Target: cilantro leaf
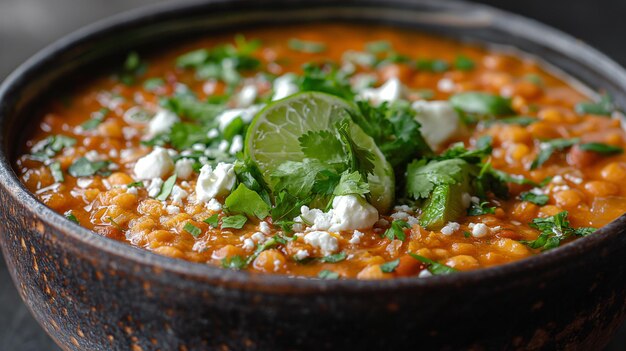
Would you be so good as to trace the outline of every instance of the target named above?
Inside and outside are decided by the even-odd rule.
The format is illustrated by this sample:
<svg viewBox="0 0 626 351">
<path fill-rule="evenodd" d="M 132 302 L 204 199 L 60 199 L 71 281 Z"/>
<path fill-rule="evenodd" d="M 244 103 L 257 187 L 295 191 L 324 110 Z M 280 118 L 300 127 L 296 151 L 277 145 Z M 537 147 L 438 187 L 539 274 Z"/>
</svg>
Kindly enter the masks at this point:
<svg viewBox="0 0 626 351">
<path fill-rule="evenodd" d="M 411 253 L 408 253 L 411 257 L 425 264 L 427 269 L 431 274 L 436 275 L 446 275 L 458 272 L 459 271 L 444 264 L 442 264 L 419 255 Z"/>
<path fill-rule="evenodd" d="M 612 100 L 611 96 L 607 94 L 603 94 L 598 102 L 584 102 L 578 103 L 575 107 L 576 112 L 579 114 L 588 114 L 602 116 L 611 116 L 613 112 L 617 109 Z"/>
<path fill-rule="evenodd" d="M 462 71 L 470 71 L 474 69 L 475 67 L 475 63 L 473 60 L 468 57 L 464 55 L 459 55 L 455 58 L 454 63 L 454 67 L 459 70 Z"/>
<path fill-rule="evenodd" d="M 64 177 L 60 162 L 57 161 L 50 164 L 49 167 L 51 173 L 55 182 L 57 183 L 61 183 L 64 181 Z"/>
<path fill-rule="evenodd" d="M 189 120 L 200 121 L 207 123 L 215 120 L 218 115 L 225 110 L 225 105 L 199 101 L 195 97 L 187 95 L 180 96 L 175 96 L 161 101 L 161 105 L 165 108 L 173 112 L 179 116 L 189 119 Z"/>
<path fill-rule="evenodd" d="M 238 255 L 233 255 L 235 256 L 226 257 L 221 260 L 222 269 L 223 268 L 232 269 L 236 270 L 240 270 L 246 268 L 247 264 L 245 259 L 242 256 Z"/>
<path fill-rule="evenodd" d="M 349 126 L 346 122 L 339 126 L 338 131 L 342 141 L 347 150 L 349 162 L 349 169 L 352 171 L 358 171 L 365 179 L 370 174 L 374 174 L 374 170 L 375 166 L 373 162 L 374 158 L 372 152 L 359 146 L 352 138 L 349 130 Z"/>
<path fill-rule="evenodd" d="M 347 255 L 343 252 L 339 252 L 341 253 L 338 253 L 326 256 L 322 258 L 321 259 L 322 262 L 329 263 L 337 263 L 342 261 L 346 259 L 347 257 Z"/>
<path fill-rule="evenodd" d="M 86 157 L 81 157 L 73 162 L 68 169 L 68 173 L 74 177 L 81 177 L 92 176 L 98 173 L 102 174 L 106 174 L 107 168 L 111 162 L 109 161 L 97 161 L 93 162 L 89 161 Z"/>
<path fill-rule="evenodd" d="M 388 238 L 386 239 L 392 240 L 396 239 L 403 241 L 407 238 L 405 234 L 404 229 L 408 229 L 412 227 L 406 222 L 402 220 L 394 220 L 389 228 L 384 232 L 383 237 Z"/>
<path fill-rule="evenodd" d="M 157 200 L 164 201 L 169 197 L 175 184 L 177 178 L 175 173 L 174 175 L 170 176 L 163 184 L 158 195 L 156 197 Z"/>
<path fill-rule="evenodd" d="M 520 241 L 533 249 L 540 249 L 544 251 L 558 247 L 561 243 L 564 240 L 574 236 L 586 236 L 594 232 L 597 229 L 588 227 L 578 228 L 572 228 L 569 223 L 567 210 L 553 216 L 542 218 L 535 218 L 530 225 L 533 228 L 537 229 L 541 232 L 536 240 L 528 241 Z"/>
<path fill-rule="evenodd" d="M 299 215 L 301 207 L 310 201 L 308 198 L 300 200 L 286 191 L 282 191 L 275 197 L 275 206 L 271 210 L 271 214 L 274 224 L 279 225 L 284 225 L 285 229 L 291 230 L 291 226 L 293 223 L 291 219 Z"/>
<path fill-rule="evenodd" d="M 249 189 L 244 184 L 240 184 L 225 200 L 225 205 L 230 213 L 239 213 L 244 214 L 250 217 L 255 216 L 261 220 L 269 215 L 270 206 L 264 201 L 258 193 Z"/>
<path fill-rule="evenodd" d="M 44 161 L 49 159 L 54 156 L 62 150 L 73 146 L 76 144 L 76 139 L 63 135 L 52 135 L 41 141 L 35 144 L 31 150 L 31 158 L 40 161 Z"/>
<path fill-rule="evenodd" d="M 509 115 L 514 113 L 510 99 L 499 96 L 480 92 L 464 92 L 452 96 L 449 101 L 462 118 L 467 123 L 472 123 L 485 117 L 492 117 L 496 116 Z"/>
<path fill-rule="evenodd" d="M 520 194 L 520 200 L 530 202 L 537 205 L 542 206 L 547 204 L 549 200 L 548 196 L 544 194 L 536 194 L 532 192 L 524 192 Z"/>
<path fill-rule="evenodd" d="M 248 219 L 246 216 L 242 215 L 236 215 L 232 216 L 222 217 L 222 223 L 221 227 L 222 229 L 229 228 L 240 229 L 244 226 Z"/>
<path fill-rule="evenodd" d="M 213 228 L 217 228 L 218 226 L 219 219 L 219 215 L 216 213 L 212 215 L 204 220 L 202 221 L 208 224 Z"/>
<path fill-rule="evenodd" d="M 235 164 L 235 172 L 238 182 L 245 185 L 249 189 L 255 192 L 269 205 L 271 205 L 270 193 L 270 189 L 268 185 L 265 181 L 257 165 L 249 160 L 242 161 L 244 162 L 238 161 Z"/>
<path fill-rule="evenodd" d="M 418 59 L 415 63 L 416 68 L 421 71 L 423 71 L 435 73 L 439 73 L 444 72 L 448 70 L 450 66 L 446 61 L 438 59 Z"/>
<path fill-rule="evenodd" d="M 136 52 L 132 52 L 128 54 L 122 68 L 118 74 L 118 78 L 123 84 L 128 85 L 133 85 L 138 77 L 144 74 L 147 69 L 147 63 L 141 60 L 140 56 Z"/>
<path fill-rule="evenodd" d="M 335 272 L 328 270 L 323 270 L 318 273 L 318 277 L 321 279 L 328 280 L 334 280 L 339 279 L 339 274 Z"/>
<path fill-rule="evenodd" d="M 487 120 L 483 122 L 484 126 L 489 127 L 495 124 L 514 124 L 523 126 L 527 126 L 534 123 L 538 121 L 538 119 L 534 117 L 524 116 L 515 116 L 513 117 L 503 118 Z"/>
<path fill-rule="evenodd" d="M 399 259 L 395 259 L 397 260 L 390 261 L 380 265 L 380 268 L 383 273 L 391 273 L 395 271 L 395 270 L 399 265 L 400 261 Z"/>
<path fill-rule="evenodd" d="M 307 158 L 316 159 L 322 162 L 338 163 L 343 161 L 345 154 L 342 142 L 334 133 L 324 130 L 318 131 L 310 131 L 302 135 L 298 138 L 302 152 Z"/>
<path fill-rule="evenodd" d="M 202 230 L 194 225 L 190 222 L 187 222 L 182 229 L 192 235 L 195 238 L 199 237 L 202 232 Z"/>
<path fill-rule="evenodd" d="M 468 215 L 471 216 L 476 216 L 488 214 L 494 214 L 495 212 L 496 207 L 490 207 L 488 202 L 484 202 L 476 203 L 472 203 L 469 209 L 468 210 Z"/>
<path fill-rule="evenodd" d="M 81 124 L 81 127 L 85 130 L 92 130 L 96 128 L 97 126 L 101 124 L 108 114 L 109 113 L 109 109 L 105 108 L 101 108 L 100 110 L 91 114 L 91 118 L 85 122 Z"/>
<path fill-rule="evenodd" d="M 66 218 L 73 222 L 77 224 L 79 224 L 79 222 L 75 215 L 70 211 L 68 211 L 64 213 L 65 218 Z"/>
<path fill-rule="evenodd" d="M 409 196 L 415 199 L 421 199 L 428 198 L 436 185 L 447 184 L 457 184 L 462 182 L 465 175 L 464 169 L 468 169 L 468 163 L 461 159 L 455 158 L 440 161 L 434 160 L 429 162 L 425 159 L 413 161 L 408 167 L 407 172 L 407 192 Z"/>
<path fill-rule="evenodd" d="M 295 82 L 299 87 L 299 91 L 318 91 L 341 97 L 347 100 L 351 100 L 354 98 L 355 94 L 352 89 L 346 74 L 339 70 L 335 65 L 327 64 L 323 65 L 305 64 L 303 67 L 303 75 Z"/>
<path fill-rule="evenodd" d="M 350 173 L 346 171 L 342 174 L 338 184 L 333 191 L 333 195 L 338 196 L 354 194 L 362 196 L 370 192 L 369 185 L 366 181 L 363 180 L 362 175 L 358 172 L 354 172 Z"/>
<path fill-rule="evenodd" d="M 295 51 L 306 53 L 320 53 L 326 51 L 326 45 L 322 43 L 302 40 L 293 38 L 288 41 L 289 48 Z"/>
<path fill-rule="evenodd" d="M 573 146 L 581 140 L 578 138 L 573 138 L 567 139 L 561 138 L 559 139 L 553 139 L 542 143 L 540 147 L 540 151 L 536 158 L 532 163 L 530 169 L 533 170 L 539 167 L 549 160 L 554 152 L 563 150 Z"/>
<path fill-rule="evenodd" d="M 625 151 L 620 147 L 602 143 L 595 142 L 591 142 L 587 143 L 579 144 L 578 146 L 580 150 L 594 152 L 607 155 L 620 154 Z"/>
</svg>

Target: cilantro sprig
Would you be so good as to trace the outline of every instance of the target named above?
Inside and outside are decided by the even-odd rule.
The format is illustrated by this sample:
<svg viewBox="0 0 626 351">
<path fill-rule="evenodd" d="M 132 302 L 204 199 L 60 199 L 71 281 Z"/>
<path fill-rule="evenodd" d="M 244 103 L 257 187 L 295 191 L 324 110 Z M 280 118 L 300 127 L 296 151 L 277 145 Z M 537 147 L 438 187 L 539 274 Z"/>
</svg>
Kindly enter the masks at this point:
<svg viewBox="0 0 626 351">
<path fill-rule="evenodd" d="M 563 211 L 555 215 L 544 218 L 535 218 L 530 225 L 532 227 L 540 231 L 540 234 L 537 239 L 530 241 L 520 241 L 533 249 L 540 249 L 544 251 L 556 248 L 565 240 L 577 236 L 581 237 L 589 235 L 597 229 L 589 227 L 573 228 L 570 224 L 567 211 Z"/>
</svg>

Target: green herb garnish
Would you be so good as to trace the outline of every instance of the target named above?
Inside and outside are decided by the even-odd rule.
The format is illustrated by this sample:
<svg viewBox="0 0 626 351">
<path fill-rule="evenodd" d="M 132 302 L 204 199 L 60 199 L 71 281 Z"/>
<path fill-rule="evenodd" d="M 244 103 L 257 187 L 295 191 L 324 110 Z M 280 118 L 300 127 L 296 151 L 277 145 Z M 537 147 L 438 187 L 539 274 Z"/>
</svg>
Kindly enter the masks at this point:
<svg viewBox="0 0 626 351">
<path fill-rule="evenodd" d="M 608 155 L 621 154 L 624 150 L 620 147 L 602 143 L 594 142 L 584 143 L 577 146 L 581 149 L 579 150 L 588 151 Z"/>
<path fill-rule="evenodd" d="M 598 102 L 584 102 L 578 103 L 575 107 L 576 112 L 579 114 L 588 114 L 602 116 L 611 116 L 616 109 L 616 107 L 613 102 L 611 96 L 607 94 L 603 94 Z"/>
<path fill-rule="evenodd" d="M 454 63 L 454 67 L 457 69 L 461 71 L 470 71 L 474 69 L 475 67 L 475 63 L 473 60 L 466 56 L 462 55 L 458 55 L 455 59 Z"/>
<path fill-rule="evenodd" d="M 553 216 L 542 218 L 535 218 L 530 225 L 533 228 L 537 229 L 541 232 L 538 238 L 532 241 L 520 241 L 523 243 L 534 249 L 540 249 L 544 251 L 558 247 L 562 241 L 575 236 L 586 236 L 594 232 L 597 229 L 589 227 L 572 228 L 569 223 L 567 210 Z"/>
<path fill-rule="evenodd" d="M 208 224 L 213 228 L 218 228 L 219 216 L 217 213 L 209 217 L 202 221 Z"/>
<path fill-rule="evenodd" d="M 192 235 L 195 238 L 199 237 L 202 232 L 202 230 L 191 223 L 189 222 L 187 222 L 182 229 Z"/>
<path fill-rule="evenodd" d="M 547 204 L 549 200 L 548 196 L 544 194 L 536 194 L 532 192 L 525 192 L 520 194 L 520 199 L 523 201 L 531 202 L 532 203 L 541 206 L 543 206 Z"/>
<path fill-rule="evenodd" d="M 171 176 L 170 176 L 163 184 L 158 195 L 156 197 L 157 200 L 164 201 L 168 198 L 172 191 L 177 179 L 176 174 L 175 174 Z"/>
<path fill-rule="evenodd" d="M 62 183 L 64 180 L 64 176 L 62 171 L 60 162 L 57 161 L 50 164 L 49 167 L 50 170 L 54 180 L 57 183 Z"/>
<path fill-rule="evenodd" d="M 405 221 L 401 220 L 394 220 L 389 228 L 384 232 L 383 237 L 388 238 L 386 239 L 392 240 L 396 239 L 403 241 L 407 238 L 405 234 L 404 229 L 408 229 L 412 227 Z"/>
<path fill-rule="evenodd" d="M 339 279 L 339 274 L 335 272 L 328 270 L 323 270 L 318 273 L 318 277 L 321 279 L 328 280 L 335 280 Z"/>
<path fill-rule="evenodd" d="M 395 271 L 395 270 L 398 266 L 400 262 L 399 258 L 395 260 L 391 261 L 380 265 L 380 268 L 383 273 L 391 273 Z"/>
<path fill-rule="evenodd" d="M 109 161 L 97 161 L 93 162 L 89 161 L 86 157 L 81 157 L 73 162 L 68 169 L 69 174 L 74 177 L 83 177 L 92 176 L 96 174 L 106 175 L 108 172 L 108 166 L 112 163 Z"/>
<path fill-rule="evenodd" d="M 299 39 L 293 38 L 288 41 L 289 48 L 295 51 L 306 53 L 320 53 L 326 51 L 326 45 L 322 43 L 310 41 L 301 40 Z"/>
<path fill-rule="evenodd" d="M 327 263 L 337 263 L 342 261 L 346 259 L 347 255 L 343 252 L 342 252 L 334 254 L 325 256 L 326 257 L 321 258 L 321 261 Z"/>
<path fill-rule="evenodd" d="M 245 259 L 239 255 L 235 255 L 233 256 L 224 258 L 221 260 L 221 264 L 223 268 L 238 270 L 242 270 L 242 269 L 246 268 L 247 264 Z"/>
<path fill-rule="evenodd" d="M 446 275 L 458 272 L 458 270 L 448 266 L 429 259 L 425 257 L 415 254 L 409 253 L 410 256 L 426 265 L 426 269 L 433 275 Z"/>
<path fill-rule="evenodd" d="M 222 220 L 221 228 L 224 229 L 229 228 L 240 229 L 244 226 L 248 219 L 246 216 L 242 215 L 233 215 L 235 216 L 231 216 L 223 217 Z"/>
<path fill-rule="evenodd" d="M 581 140 L 578 138 L 573 138 L 569 139 L 553 139 L 542 143 L 540 147 L 540 151 L 538 155 L 531 165 L 530 169 L 533 170 L 537 168 L 549 160 L 552 155 L 555 151 L 560 151 L 571 147 L 579 142 Z"/>
<path fill-rule="evenodd" d="M 66 218 L 73 222 L 77 224 L 79 224 L 79 222 L 75 215 L 70 211 L 68 211 L 64 213 L 65 218 Z"/>
</svg>

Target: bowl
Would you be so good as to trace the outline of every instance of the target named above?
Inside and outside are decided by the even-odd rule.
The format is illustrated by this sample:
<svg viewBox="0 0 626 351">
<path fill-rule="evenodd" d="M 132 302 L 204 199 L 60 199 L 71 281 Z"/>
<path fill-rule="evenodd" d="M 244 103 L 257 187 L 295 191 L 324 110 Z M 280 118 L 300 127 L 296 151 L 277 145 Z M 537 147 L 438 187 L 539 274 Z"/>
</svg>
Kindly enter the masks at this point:
<svg viewBox="0 0 626 351">
<path fill-rule="evenodd" d="M 18 68 L 0 87 L 0 200 L 4 205 L 0 217 L 0 239 L 9 270 L 21 296 L 39 323 L 64 350 L 222 350 L 453 349 L 601 349 L 610 339 L 626 314 L 626 215 L 591 235 L 536 257 L 492 268 L 426 279 L 403 278 L 383 281 L 334 280 L 326 281 L 247 273 L 167 258 L 102 237 L 76 225 L 42 204 L 20 183 L 12 167 L 24 131 L 32 125 L 38 102 L 54 89 L 122 58 L 129 50 L 162 47 L 175 40 L 232 29 L 303 22 L 340 21 L 383 24 L 425 31 L 468 41 L 514 46 L 538 57 L 589 87 L 606 89 L 622 107 L 626 101 L 626 72 L 611 60 L 585 44 L 537 22 L 484 6 L 457 1 L 315 0 L 221 1 L 167 4 L 132 11 L 98 23 L 74 33 L 49 46 Z"/>
</svg>

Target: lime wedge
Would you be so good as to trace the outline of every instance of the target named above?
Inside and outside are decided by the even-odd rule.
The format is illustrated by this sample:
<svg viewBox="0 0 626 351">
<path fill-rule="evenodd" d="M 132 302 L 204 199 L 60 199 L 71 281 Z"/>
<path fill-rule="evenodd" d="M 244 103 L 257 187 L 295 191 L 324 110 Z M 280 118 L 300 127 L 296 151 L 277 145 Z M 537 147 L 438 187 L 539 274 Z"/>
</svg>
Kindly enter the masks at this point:
<svg viewBox="0 0 626 351">
<path fill-rule="evenodd" d="M 328 94 L 316 92 L 304 92 L 271 103 L 258 113 L 247 130 L 245 145 L 245 154 L 257 165 L 269 184 L 269 174 L 285 161 L 302 161 L 305 157 L 301 150 L 298 138 L 307 132 L 324 130 L 335 131 L 337 121 L 349 120 L 350 133 L 355 142 L 359 146 L 368 150 L 374 155 L 374 173 L 367 176 L 371 194 L 370 202 L 381 212 L 386 212 L 391 206 L 394 200 L 394 174 L 392 168 L 376 145 L 373 139 L 347 117 L 346 110 L 352 110 L 353 106 L 344 100 Z"/>
</svg>

